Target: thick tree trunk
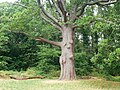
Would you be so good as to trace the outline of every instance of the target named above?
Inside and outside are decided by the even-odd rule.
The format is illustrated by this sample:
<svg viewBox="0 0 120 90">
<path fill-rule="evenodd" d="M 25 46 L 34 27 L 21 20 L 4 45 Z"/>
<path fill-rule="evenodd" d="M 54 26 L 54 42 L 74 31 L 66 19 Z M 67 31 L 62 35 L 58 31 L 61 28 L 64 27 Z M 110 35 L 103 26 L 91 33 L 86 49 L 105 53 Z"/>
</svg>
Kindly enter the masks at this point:
<svg viewBox="0 0 120 90">
<path fill-rule="evenodd" d="M 63 80 L 74 80 L 76 76 L 75 72 L 74 61 L 74 38 L 73 40 L 74 33 L 74 29 L 73 31 L 72 27 L 68 26 L 63 26 L 62 35 L 63 39 L 61 47 L 62 55 L 61 53 L 60 60 L 61 71 L 60 78 L 58 79 Z"/>
</svg>

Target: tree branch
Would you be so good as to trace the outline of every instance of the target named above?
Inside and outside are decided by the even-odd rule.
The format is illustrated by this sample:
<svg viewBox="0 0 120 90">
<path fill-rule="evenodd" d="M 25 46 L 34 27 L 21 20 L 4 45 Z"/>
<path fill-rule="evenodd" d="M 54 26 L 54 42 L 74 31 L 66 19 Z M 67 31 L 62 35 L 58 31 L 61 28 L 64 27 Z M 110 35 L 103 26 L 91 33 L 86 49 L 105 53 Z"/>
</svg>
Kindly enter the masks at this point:
<svg viewBox="0 0 120 90">
<path fill-rule="evenodd" d="M 76 3 L 70 13 L 70 18 L 73 23 L 76 21 L 77 17 L 76 17 L 78 6 L 78 2 L 77 5 Z"/>
<path fill-rule="evenodd" d="M 116 25 L 116 23 L 111 21 L 100 18 L 93 18 L 95 19 L 91 20 L 83 25 L 84 26 L 90 25 L 92 23 L 98 21 L 110 24 L 112 24 Z M 82 26 L 75 25 L 71 28 L 75 28 L 73 29 L 77 28 L 81 28 Z"/>
<path fill-rule="evenodd" d="M 104 1 L 100 0 L 102 1 L 97 5 L 108 5 L 113 4 L 117 2 L 117 0 L 112 1 L 110 0 L 102 0 Z"/>
<path fill-rule="evenodd" d="M 82 24 L 81 26 L 75 25 L 72 27 L 73 29 L 80 28 L 83 26 L 85 26 L 89 25 L 97 20 L 94 19 L 92 20 L 91 20 L 83 25 Z"/>
<path fill-rule="evenodd" d="M 48 1 L 51 8 L 52 8 L 51 0 L 46 0 Z"/>
<path fill-rule="evenodd" d="M 60 17 L 63 17 L 62 13 L 58 6 L 57 5 L 54 0 L 52 0 L 53 3 L 55 7 L 57 12 L 59 13 Z"/>
<path fill-rule="evenodd" d="M 64 0 L 57 0 L 57 2 L 58 6 L 62 13 L 64 18 L 64 22 L 67 22 L 67 15 L 66 17 L 67 12 L 65 7 Z"/>
<path fill-rule="evenodd" d="M 58 5 L 60 9 L 63 14 L 63 16 L 66 12 L 65 3 L 64 5 L 64 0 L 57 0 Z"/>
<path fill-rule="evenodd" d="M 42 19 L 43 19 L 48 23 L 54 27 L 58 30 L 62 31 L 61 27 L 60 27 L 49 20 L 42 15 L 40 15 Z"/>
<path fill-rule="evenodd" d="M 94 1 L 88 2 L 82 5 L 82 7 L 81 7 L 76 11 L 80 13 L 76 16 L 79 17 L 83 14 L 83 13 L 87 5 L 91 6 L 92 5 L 108 5 L 113 4 L 117 2 L 117 0 L 112 1 L 110 0 L 96 0 L 98 1 Z"/>
<path fill-rule="evenodd" d="M 43 9 L 43 5 L 42 5 L 40 0 L 37 0 L 38 3 L 41 9 L 45 16 L 52 20 L 53 22 L 61 27 L 61 25 L 60 25 L 58 20 L 53 17 L 53 16 L 46 12 L 44 8 Z"/>
<path fill-rule="evenodd" d="M 57 42 L 48 40 L 41 37 L 35 39 L 36 41 L 45 42 L 56 46 L 61 47 L 61 42 Z"/>
</svg>

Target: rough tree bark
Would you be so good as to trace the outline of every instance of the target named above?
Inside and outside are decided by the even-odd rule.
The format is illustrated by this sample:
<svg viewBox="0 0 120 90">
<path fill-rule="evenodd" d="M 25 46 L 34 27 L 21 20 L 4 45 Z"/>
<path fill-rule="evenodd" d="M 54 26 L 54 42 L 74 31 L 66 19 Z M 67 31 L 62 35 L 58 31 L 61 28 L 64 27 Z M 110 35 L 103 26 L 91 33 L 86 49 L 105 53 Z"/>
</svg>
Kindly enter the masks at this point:
<svg viewBox="0 0 120 90">
<path fill-rule="evenodd" d="M 63 38 L 61 46 L 61 49 L 62 53 L 61 51 L 60 61 L 61 71 L 60 78 L 58 79 L 62 80 L 66 80 L 64 79 L 71 80 L 75 79 L 76 75 L 75 73 L 74 60 L 74 36 L 73 38 L 74 34 L 74 29 L 69 25 L 64 25 L 63 27 L 62 36 Z"/>
<path fill-rule="evenodd" d="M 48 0 L 52 10 L 57 10 L 55 12 L 55 13 L 57 17 L 54 16 L 48 13 L 46 9 L 43 7 L 46 6 L 42 4 L 42 0 L 37 0 L 38 3 L 41 9 L 41 11 L 42 11 L 40 16 L 48 23 L 54 27 L 58 30 L 61 31 L 62 35 L 62 41 L 60 42 L 56 42 L 45 39 L 40 37 L 35 39 L 38 41 L 43 42 L 44 42 L 57 46 L 59 46 L 61 49 L 60 63 L 61 69 L 61 73 L 59 79 L 62 80 L 74 80 L 76 78 L 74 62 L 74 32 L 75 28 L 79 28 L 79 26 L 75 25 L 74 26 L 74 22 L 78 19 L 83 16 L 84 15 L 82 15 L 86 7 L 92 5 L 107 5 L 115 3 L 117 0 L 87 0 L 89 2 L 83 3 L 81 4 L 77 3 L 72 6 L 75 8 L 71 8 L 71 11 L 67 11 L 65 1 L 67 0 Z M 67 24 L 67 22 L 71 22 L 71 24 Z M 93 22 L 91 21 L 89 22 L 87 23 L 89 23 Z M 53 8 L 54 6 L 54 9 Z M 62 24 L 63 23 L 65 24 Z"/>
</svg>

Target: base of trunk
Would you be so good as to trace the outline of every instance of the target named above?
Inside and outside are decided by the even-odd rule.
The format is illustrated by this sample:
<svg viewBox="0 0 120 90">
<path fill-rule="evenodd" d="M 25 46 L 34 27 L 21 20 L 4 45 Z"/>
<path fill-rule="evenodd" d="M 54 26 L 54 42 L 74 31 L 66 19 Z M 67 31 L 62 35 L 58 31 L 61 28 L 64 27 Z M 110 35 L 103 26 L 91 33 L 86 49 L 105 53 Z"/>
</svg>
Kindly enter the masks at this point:
<svg viewBox="0 0 120 90">
<path fill-rule="evenodd" d="M 65 60 L 61 58 L 60 62 L 61 61 L 60 63 L 61 67 L 61 73 L 59 79 L 60 80 L 75 80 L 76 78 L 75 69 L 73 60 L 69 59 L 70 60 L 66 61 Z"/>
</svg>

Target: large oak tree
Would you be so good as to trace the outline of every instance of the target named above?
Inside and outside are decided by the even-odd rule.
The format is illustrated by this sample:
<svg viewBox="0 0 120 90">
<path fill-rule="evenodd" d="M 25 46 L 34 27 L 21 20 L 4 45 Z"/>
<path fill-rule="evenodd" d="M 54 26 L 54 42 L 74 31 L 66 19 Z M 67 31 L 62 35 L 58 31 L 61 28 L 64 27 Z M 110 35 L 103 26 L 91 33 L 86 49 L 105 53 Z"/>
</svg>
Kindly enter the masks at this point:
<svg viewBox="0 0 120 90">
<path fill-rule="evenodd" d="M 60 62 L 61 69 L 61 73 L 59 79 L 62 80 L 74 80 L 76 77 L 74 63 L 74 36 L 75 30 L 76 28 L 80 28 L 82 26 L 78 26 L 78 25 L 74 23 L 79 19 L 80 19 L 84 16 L 84 12 L 88 6 L 97 5 L 101 6 L 113 4 L 114 3 L 118 1 L 116 0 L 45 0 L 37 0 L 38 3 L 41 9 L 41 13 L 40 16 L 48 23 L 54 27 L 61 32 L 62 36 L 62 40 L 61 42 L 57 42 L 48 40 L 41 37 L 36 38 L 37 41 L 44 42 L 57 46 L 61 48 L 61 54 L 59 62 Z M 88 22 L 88 24 L 93 22 L 95 20 L 92 20 Z"/>
</svg>

